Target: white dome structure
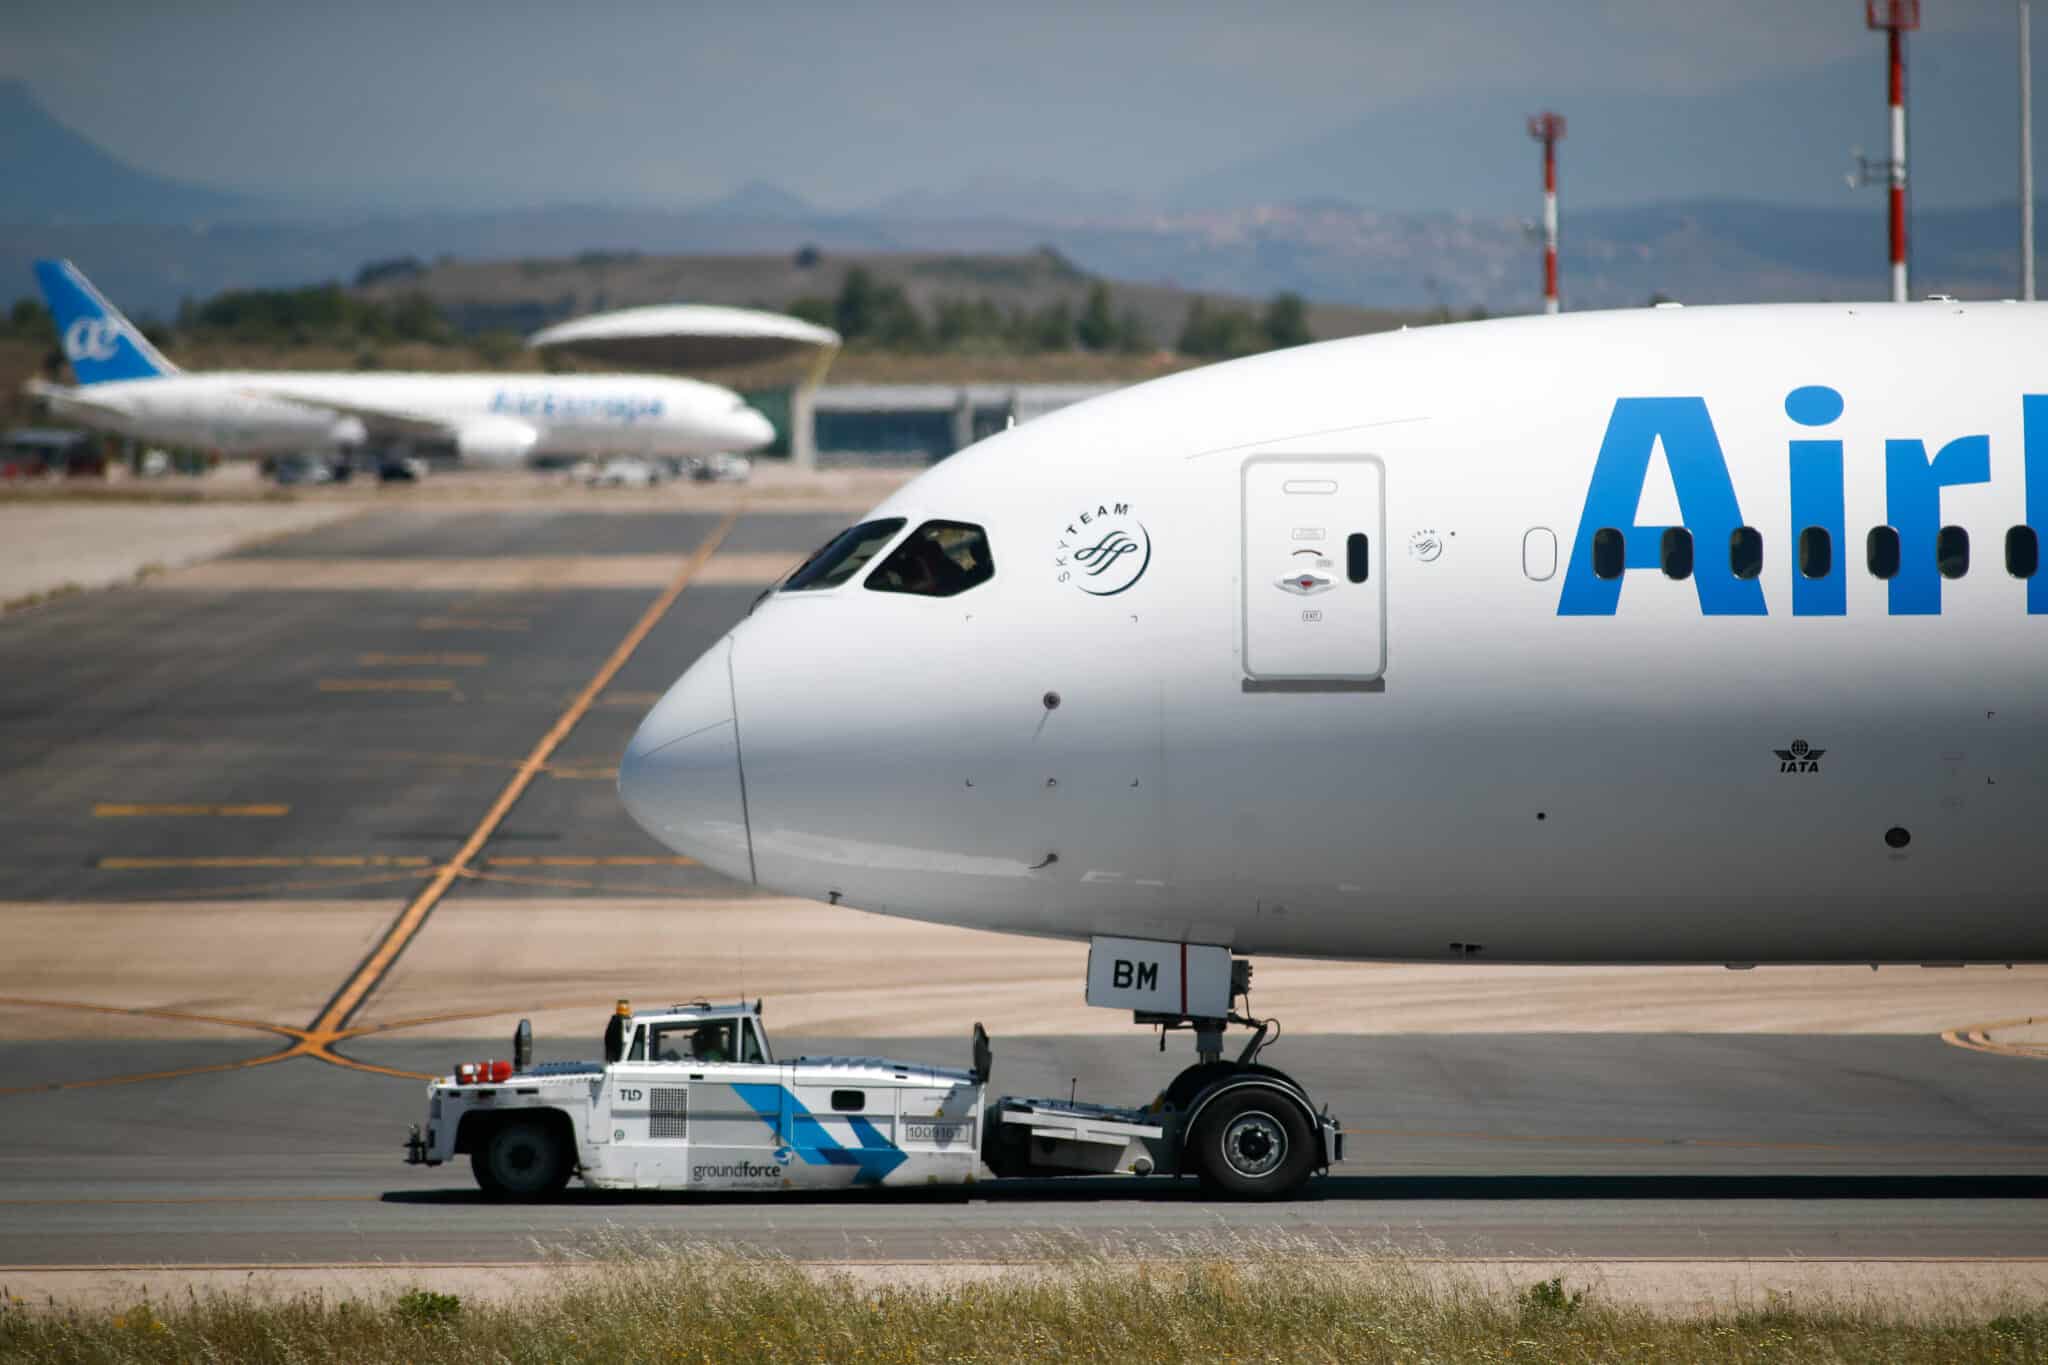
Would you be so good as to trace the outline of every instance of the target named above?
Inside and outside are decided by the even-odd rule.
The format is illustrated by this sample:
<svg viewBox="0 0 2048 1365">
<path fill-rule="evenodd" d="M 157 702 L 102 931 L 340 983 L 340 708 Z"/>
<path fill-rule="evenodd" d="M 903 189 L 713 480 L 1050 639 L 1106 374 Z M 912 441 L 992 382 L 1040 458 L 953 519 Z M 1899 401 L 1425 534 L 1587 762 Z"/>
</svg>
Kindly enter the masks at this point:
<svg viewBox="0 0 2048 1365">
<path fill-rule="evenodd" d="M 757 310 L 715 305 L 672 304 L 643 306 L 592 314 L 543 329 L 527 339 L 529 348 L 569 354 L 631 368 L 692 372 L 767 363 L 798 357 L 816 359 L 836 351 L 842 342 L 838 332 L 793 317 Z"/>
</svg>

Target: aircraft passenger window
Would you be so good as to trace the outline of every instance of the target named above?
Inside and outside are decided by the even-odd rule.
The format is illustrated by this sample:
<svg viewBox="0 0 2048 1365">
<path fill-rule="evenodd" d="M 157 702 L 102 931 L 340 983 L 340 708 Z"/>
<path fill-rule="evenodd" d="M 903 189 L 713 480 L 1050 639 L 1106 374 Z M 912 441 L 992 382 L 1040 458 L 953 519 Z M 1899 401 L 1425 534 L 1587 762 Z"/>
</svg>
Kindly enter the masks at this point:
<svg viewBox="0 0 2048 1365">
<path fill-rule="evenodd" d="M 1832 539 L 1829 531 L 1824 527 L 1810 526 L 1801 531 L 1798 540 L 1799 571 L 1806 579 L 1820 579 L 1828 577 L 1832 569 Z"/>
<path fill-rule="evenodd" d="M 950 598 L 992 578 L 994 570 L 985 531 L 980 526 L 948 521 L 928 521 L 916 529 L 866 580 L 866 588 L 877 591 Z"/>
<path fill-rule="evenodd" d="M 819 590 L 840 586 L 861 570 L 906 524 L 903 518 L 891 518 L 860 524 L 840 534 L 795 571 L 783 586 L 783 591 Z"/>
<path fill-rule="evenodd" d="M 1680 527 L 1668 529 L 1663 533 L 1660 544 L 1660 565 L 1667 577 L 1678 580 L 1689 578 L 1693 572 L 1694 558 L 1693 540 L 1689 530 Z"/>
<path fill-rule="evenodd" d="M 1882 580 L 1888 580 L 1896 576 L 1901 564 L 1900 538 L 1895 528 L 1881 525 L 1867 533 L 1866 554 L 1869 573 Z"/>
<path fill-rule="evenodd" d="M 2037 572 L 2039 561 L 2039 549 L 2037 534 L 2030 526 L 2020 525 L 2009 529 L 2005 542 L 2006 564 L 2009 574 L 2017 578 L 2030 579 Z"/>
<path fill-rule="evenodd" d="M 1936 544 L 1937 564 L 1942 577 L 1953 579 L 1962 577 L 1967 573 L 1969 565 L 1969 540 L 1967 530 L 1957 526 L 1946 526 L 1939 531 Z"/>
<path fill-rule="evenodd" d="M 1592 555 L 1594 574 L 1601 579 L 1615 579 L 1621 576 L 1624 566 L 1624 539 L 1622 531 L 1612 528 L 1603 528 L 1596 531 L 1592 544 Z"/>
<path fill-rule="evenodd" d="M 1737 579 L 1755 579 L 1761 574 L 1763 563 L 1763 541 L 1760 533 L 1750 526 L 1737 527 L 1731 534 L 1729 543 L 1730 571 Z"/>
<path fill-rule="evenodd" d="M 1369 575 L 1369 537 L 1363 533 L 1351 533 L 1347 538 L 1347 576 L 1350 582 L 1357 584 L 1367 582 Z"/>
</svg>

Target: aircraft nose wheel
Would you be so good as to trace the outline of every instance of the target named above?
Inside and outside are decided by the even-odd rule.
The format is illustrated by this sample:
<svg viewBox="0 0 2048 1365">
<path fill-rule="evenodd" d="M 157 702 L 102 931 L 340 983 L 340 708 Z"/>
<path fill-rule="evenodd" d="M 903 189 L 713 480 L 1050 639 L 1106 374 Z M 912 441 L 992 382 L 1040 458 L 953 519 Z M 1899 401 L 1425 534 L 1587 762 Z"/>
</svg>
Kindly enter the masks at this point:
<svg viewBox="0 0 2048 1365">
<path fill-rule="evenodd" d="M 1205 1105 L 1194 1123 L 1185 1145 L 1183 1170 L 1195 1173 L 1210 1192 L 1241 1198 L 1282 1198 L 1299 1192 L 1306 1183 L 1315 1160 L 1314 1135 L 1308 1118 L 1291 1104 L 1281 1101 L 1264 1086 L 1235 1093 L 1224 1093 Z"/>
<path fill-rule="evenodd" d="M 1233 1171 L 1247 1178 L 1256 1179 L 1269 1173 L 1284 1161 L 1288 1147 L 1287 1135 L 1277 1120 L 1267 1113 L 1256 1111 L 1238 1116 L 1225 1129 L 1222 1141 L 1224 1159 Z"/>
</svg>

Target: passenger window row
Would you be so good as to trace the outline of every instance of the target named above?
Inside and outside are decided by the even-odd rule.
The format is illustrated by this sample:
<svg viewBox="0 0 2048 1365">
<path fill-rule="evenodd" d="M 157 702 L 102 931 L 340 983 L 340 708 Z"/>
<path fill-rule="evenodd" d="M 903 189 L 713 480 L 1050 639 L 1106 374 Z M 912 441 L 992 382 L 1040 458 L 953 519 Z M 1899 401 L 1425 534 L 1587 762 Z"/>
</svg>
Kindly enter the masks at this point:
<svg viewBox="0 0 2048 1365">
<path fill-rule="evenodd" d="M 1809 526 L 1799 533 L 1796 544 L 1797 569 L 1803 578 L 1822 579 L 1834 572 L 1833 536 L 1825 527 Z M 1902 562 L 1900 532 L 1888 525 L 1871 529 L 1865 538 L 1865 567 L 1873 577 L 1886 581 L 1898 575 Z M 2033 527 L 2018 524 L 2007 531 L 2004 540 L 2005 567 L 2011 577 L 2030 580 L 2039 569 L 2039 539 Z M 1691 531 L 1678 526 L 1661 532 L 1657 564 L 1668 577 L 1683 581 L 1694 572 L 1694 546 Z M 1937 571 L 1945 578 L 1958 579 L 1970 570 L 1970 538 L 1966 529 L 1954 525 L 1941 527 L 1934 548 Z M 1763 568 L 1763 537 L 1755 528 L 1739 527 L 1730 535 L 1728 548 L 1730 572 L 1739 579 L 1757 579 Z M 1624 532 L 1615 528 L 1600 528 L 1592 539 L 1592 562 L 1596 578 L 1619 579 L 1627 564 Z"/>
</svg>

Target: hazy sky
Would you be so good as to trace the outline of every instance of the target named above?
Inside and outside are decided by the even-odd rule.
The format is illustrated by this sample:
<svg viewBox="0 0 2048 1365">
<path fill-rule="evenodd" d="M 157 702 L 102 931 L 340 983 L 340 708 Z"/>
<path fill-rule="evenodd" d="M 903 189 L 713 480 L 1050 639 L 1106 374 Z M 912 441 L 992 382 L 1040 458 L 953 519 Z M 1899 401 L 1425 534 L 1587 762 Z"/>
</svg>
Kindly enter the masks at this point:
<svg viewBox="0 0 2048 1365">
<path fill-rule="evenodd" d="M 1880 38 L 1863 30 L 1860 0 L 1467 0 L 1244 5 L 891 3 L 582 6 L 442 3 L 89 3 L 12 0 L 0 10 L 0 75 L 24 78 L 59 117 L 130 162 L 159 173 L 281 194 L 393 194 L 448 203 L 591 199 L 690 202 L 761 177 L 832 207 L 857 208 L 900 190 L 952 187 L 992 175 L 1146 193 L 1406 100 L 1541 86 L 1566 108 L 1574 92 L 1704 93 L 1846 60 L 1868 59 L 1878 91 Z M 1974 34 L 1993 55 L 2014 28 L 2012 0 L 1924 0 L 1928 36 Z M 1977 77 L 2009 108 L 2010 68 Z"/>
</svg>

